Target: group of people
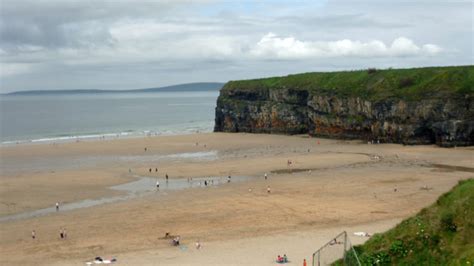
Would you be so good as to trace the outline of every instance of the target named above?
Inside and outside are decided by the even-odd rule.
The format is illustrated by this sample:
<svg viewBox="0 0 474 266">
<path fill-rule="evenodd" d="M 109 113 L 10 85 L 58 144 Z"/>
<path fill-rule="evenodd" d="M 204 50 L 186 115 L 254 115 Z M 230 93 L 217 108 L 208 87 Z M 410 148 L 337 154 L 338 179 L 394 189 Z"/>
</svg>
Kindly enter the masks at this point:
<svg viewBox="0 0 474 266">
<path fill-rule="evenodd" d="M 203 181 L 198 181 L 200 186 L 204 185 L 205 186 L 212 185 L 214 184 L 214 180 L 212 179 L 207 180 L 207 179 Z M 187 180 L 188 182 L 192 182 L 193 181 L 192 177 L 188 177 Z"/>
<path fill-rule="evenodd" d="M 287 263 L 288 261 L 288 259 L 285 253 L 283 256 L 278 255 L 277 258 L 277 263 Z"/>
<path fill-rule="evenodd" d="M 172 245 L 175 246 L 180 246 L 180 237 L 179 235 L 174 237 L 173 237 L 172 241 Z M 200 241 L 201 240 L 197 240 L 195 244 L 196 249 L 201 249 L 202 245 Z M 169 237 L 171 235 L 168 233 L 166 233 L 165 238 Z"/>
<path fill-rule="evenodd" d="M 67 237 L 67 233 L 65 228 L 61 228 L 60 231 L 60 237 L 61 239 L 65 239 Z M 60 203 L 58 202 L 55 203 L 55 208 L 56 212 L 59 212 L 60 208 Z M 37 235 L 36 236 L 36 231 L 34 230 L 31 231 L 31 236 L 33 240 L 36 239 Z"/>
<path fill-rule="evenodd" d="M 213 180 L 211 176 L 210 179 L 207 179 L 203 181 L 199 181 L 199 184 L 200 186 L 203 185 L 205 186 L 214 185 L 214 178 Z M 231 178 L 230 174 L 227 178 L 227 183 L 230 183 L 231 182 Z M 192 182 L 193 181 L 192 177 L 190 178 L 188 178 L 188 182 Z M 216 181 L 219 183 L 219 180 Z"/>
<path fill-rule="evenodd" d="M 199 146 L 199 143 L 197 142 L 196 141 L 195 146 Z M 205 148 L 207 148 L 207 145 L 205 144 L 202 146 Z"/>
<path fill-rule="evenodd" d="M 214 184 L 214 180 L 210 179 L 212 180 L 206 180 L 204 181 L 204 185 L 207 186 L 213 184 Z"/>
<path fill-rule="evenodd" d="M 168 232 L 167 231 L 164 238 L 166 239 L 168 238 L 172 238 L 171 243 L 174 246 L 180 246 L 180 237 L 179 235 L 175 236 L 173 236 Z M 195 242 L 195 246 L 197 250 L 201 249 L 202 247 L 202 245 L 199 239 Z"/>
<path fill-rule="evenodd" d="M 160 185 L 160 183 L 158 179 L 156 182 L 156 188 L 159 189 Z M 169 177 L 167 173 L 165 176 L 166 182 L 168 182 Z M 151 171 L 151 168 L 150 169 Z"/>
<path fill-rule="evenodd" d="M 380 144 L 380 140 L 379 139 L 375 140 L 373 139 L 369 141 L 368 140 L 368 144 Z"/>
<path fill-rule="evenodd" d="M 166 172 L 165 177 L 166 181 L 168 181 L 169 177 L 167 173 Z M 153 168 L 149 168 L 148 170 L 150 174 L 151 173 L 153 172 Z M 155 168 L 154 171 L 156 173 L 158 172 L 158 168 Z M 130 174 L 131 173 L 131 169 L 129 169 Z"/>
<path fill-rule="evenodd" d="M 67 237 L 67 232 L 65 228 L 60 228 L 59 235 L 61 240 L 62 239 L 66 239 Z M 34 241 L 37 237 L 36 231 L 34 230 L 32 230 L 31 235 L 31 236 Z"/>
</svg>

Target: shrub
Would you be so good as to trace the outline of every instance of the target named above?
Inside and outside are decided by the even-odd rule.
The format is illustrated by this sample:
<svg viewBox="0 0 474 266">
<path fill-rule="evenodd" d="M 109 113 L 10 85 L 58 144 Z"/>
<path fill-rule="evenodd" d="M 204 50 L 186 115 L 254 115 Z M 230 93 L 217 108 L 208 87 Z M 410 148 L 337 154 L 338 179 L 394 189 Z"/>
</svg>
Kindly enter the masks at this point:
<svg viewBox="0 0 474 266">
<path fill-rule="evenodd" d="M 368 74 L 372 74 L 377 72 L 377 69 L 375 68 L 368 68 Z"/>
<path fill-rule="evenodd" d="M 407 256 L 408 252 L 408 251 L 405 247 L 403 241 L 399 240 L 395 240 L 391 245 L 389 251 L 391 255 L 398 257 L 403 257 Z"/>
<path fill-rule="evenodd" d="M 449 213 L 444 213 L 441 217 L 441 226 L 444 231 L 451 232 L 456 232 L 457 230 L 457 226 L 454 221 L 454 214 L 451 212 L 447 212 Z"/>
<path fill-rule="evenodd" d="M 413 79 L 409 77 L 404 77 L 406 78 L 401 78 L 399 81 L 399 88 L 403 88 L 411 86 L 415 84 L 415 83 Z"/>
</svg>

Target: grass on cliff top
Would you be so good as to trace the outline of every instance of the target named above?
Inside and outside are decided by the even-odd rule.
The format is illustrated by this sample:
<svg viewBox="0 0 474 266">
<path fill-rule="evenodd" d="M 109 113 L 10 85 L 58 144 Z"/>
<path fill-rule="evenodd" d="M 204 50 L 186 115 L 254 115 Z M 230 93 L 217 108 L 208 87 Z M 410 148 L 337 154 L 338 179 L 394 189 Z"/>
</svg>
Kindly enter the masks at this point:
<svg viewBox="0 0 474 266">
<path fill-rule="evenodd" d="M 362 265 L 474 265 L 474 179 L 468 179 L 461 182 L 449 192 L 443 195 L 431 206 L 422 210 L 416 215 L 402 222 L 394 228 L 384 233 L 375 235 L 364 244 L 355 248 Z"/>
<path fill-rule="evenodd" d="M 308 90 L 314 93 L 326 95 L 345 96 L 357 96 L 365 99 L 376 100 L 391 98 L 398 98 L 410 100 L 418 100 L 427 97 L 441 97 L 457 95 L 459 96 L 474 95 L 474 66 L 457 66 L 453 67 L 434 67 L 403 69 L 366 70 L 335 72 L 321 72 L 297 74 L 283 77 L 275 77 L 251 80 L 231 81 L 224 86 L 224 90 L 229 89 L 247 89 L 251 90 L 266 89 L 276 89 L 287 88 Z"/>
</svg>

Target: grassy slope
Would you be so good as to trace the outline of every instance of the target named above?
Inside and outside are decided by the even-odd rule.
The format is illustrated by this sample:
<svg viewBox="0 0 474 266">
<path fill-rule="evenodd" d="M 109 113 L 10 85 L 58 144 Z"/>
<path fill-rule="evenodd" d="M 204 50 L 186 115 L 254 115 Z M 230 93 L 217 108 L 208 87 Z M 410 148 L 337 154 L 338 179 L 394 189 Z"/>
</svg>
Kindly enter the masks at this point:
<svg viewBox="0 0 474 266">
<path fill-rule="evenodd" d="M 457 66 L 453 67 L 435 67 L 404 69 L 396 69 L 378 70 L 372 73 L 366 70 L 322 73 L 320 72 L 291 75 L 284 77 L 276 77 L 252 80 L 232 81 L 228 82 L 223 89 L 231 89 L 235 88 L 244 89 L 281 88 L 306 89 L 321 94 L 326 94 L 341 96 L 358 96 L 367 99 L 374 100 L 378 100 L 390 98 L 399 98 L 409 100 L 417 100 L 426 97 L 442 97 L 459 95 L 463 97 L 467 94 L 474 96 L 474 66 Z"/>
<path fill-rule="evenodd" d="M 387 232 L 375 235 L 363 245 L 355 248 L 363 265 L 372 265 L 376 264 L 389 265 L 474 265 L 474 179 L 469 179 L 461 182 L 449 192 L 443 195 L 431 206 L 420 211 L 417 215 L 406 220 Z"/>
</svg>

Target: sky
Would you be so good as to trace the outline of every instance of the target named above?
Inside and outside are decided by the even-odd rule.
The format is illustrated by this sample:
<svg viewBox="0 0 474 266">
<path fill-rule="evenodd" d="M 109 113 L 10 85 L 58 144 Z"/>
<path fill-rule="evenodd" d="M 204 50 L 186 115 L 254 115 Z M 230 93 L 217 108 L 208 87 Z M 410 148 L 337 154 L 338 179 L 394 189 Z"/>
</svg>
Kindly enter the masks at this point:
<svg viewBox="0 0 474 266">
<path fill-rule="evenodd" d="M 244 0 L 240 1 L 222 0 L 198 0 L 194 1 L 176 0 L 113 0 L 0 0 L 0 93 L 24 90 L 111 89 L 133 89 L 157 87 L 184 83 L 213 81 L 222 82 L 233 80 L 285 75 L 304 72 L 364 69 L 369 67 L 384 68 L 397 68 L 449 65 L 472 65 L 474 41 L 473 1 L 459 0 Z"/>
</svg>

